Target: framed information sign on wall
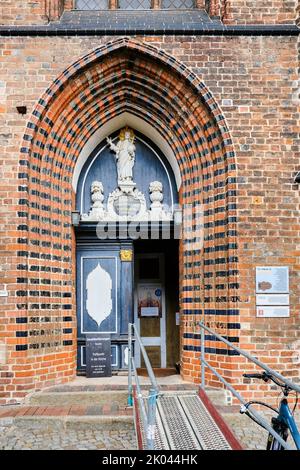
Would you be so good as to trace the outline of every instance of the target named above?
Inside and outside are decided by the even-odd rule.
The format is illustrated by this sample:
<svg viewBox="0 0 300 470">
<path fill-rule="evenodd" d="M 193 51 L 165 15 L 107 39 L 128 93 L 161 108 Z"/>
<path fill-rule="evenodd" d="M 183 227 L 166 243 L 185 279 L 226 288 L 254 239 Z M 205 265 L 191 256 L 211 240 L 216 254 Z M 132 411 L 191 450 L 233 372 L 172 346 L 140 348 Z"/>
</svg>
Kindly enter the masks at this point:
<svg viewBox="0 0 300 470">
<path fill-rule="evenodd" d="M 275 318 L 282 318 L 290 316 L 289 297 L 289 268 L 286 266 L 261 266 L 256 268 L 256 317 Z"/>
</svg>

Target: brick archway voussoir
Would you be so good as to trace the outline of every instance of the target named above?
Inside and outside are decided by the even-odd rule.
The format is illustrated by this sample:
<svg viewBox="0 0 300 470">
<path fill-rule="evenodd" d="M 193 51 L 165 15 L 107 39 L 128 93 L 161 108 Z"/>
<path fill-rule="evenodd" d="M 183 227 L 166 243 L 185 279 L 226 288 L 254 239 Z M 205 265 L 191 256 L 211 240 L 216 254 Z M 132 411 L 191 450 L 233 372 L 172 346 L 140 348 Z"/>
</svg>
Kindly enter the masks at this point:
<svg viewBox="0 0 300 470">
<path fill-rule="evenodd" d="M 164 52 L 148 44 L 129 38 L 120 38 L 84 56 L 69 67 L 57 78 L 40 99 L 28 124 L 22 147 L 20 167 L 27 170 L 26 179 L 21 171 L 21 182 L 28 188 L 28 206 L 27 215 L 20 209 L 20 226 L 27 225 L 27 251 L 20 245 L 20 263 L 20 277 L 28 278 L 36 275 L 35 289 L 38 295 L 32 296 L 32 290 L 27 282 L 20 286 L 19 299 L 25 305 L 21 315 L 35 317 L 34 305 L 46 305 L 43 296 L 45 281 L 50 282 L 49 316 L 55 306 L 56 318 L 61 332 L 58 350 L 67 355 L 66 371 L 74 367 L 76 329 L 74 291 L 74 240 L 71 223 L 71 212 L 74 202 L 71 183 L 73 169 L 81 149 L 101 125 L 121 112 L 129 111 L 147 119 L 169 143 L 178 159 L 182 175 L 181 202 L 194 202 L 191 224 L 196 232 L 204 229 L 204 245 L 199 249 L 182 245 L 181 292 L 183 372 L 194 380 L 199 373 L 197 329 L 195 325 L 202 317 L 211 321 L 222 320 L 227 333 L 232 318 L 238 319 L 238 310 L 229 300 L 220 306 L 215 298 L 216 285 L 224 281 L 224 295 L 235 292 L 237 270 L 235 239 L 228 227 L 235 227 L 235 160 L 230 135 L 225 119 L 209 90 L 193 72 Z M 116 80 L 113 75 L 118 69 L 118 64 L 126 65 L 126 53 L 134 63 L 134 71 L 125 68 Z M 67 324 L 73 329 L 72 339 L 64 334 L 63 321 L 58 319 L 71 318 Z M 199 221 L 195 208 L 200 203 L 204 206 L 203 221 Z M 28 342 L 28 348 L 24 354 L 28 361 L 36 354 Z M 218 355 L 219 345 L 211 341 L 209 353 Z M 45 356 L 55 355 L 58 351 L 49 351 L 46 347 Z M 149 83 L 145 73 L 149 69 Z M 44 360 L 41 354 L 41 368 Z M 105 97 L 103 89 L 109 93 Z"/>
</svg>

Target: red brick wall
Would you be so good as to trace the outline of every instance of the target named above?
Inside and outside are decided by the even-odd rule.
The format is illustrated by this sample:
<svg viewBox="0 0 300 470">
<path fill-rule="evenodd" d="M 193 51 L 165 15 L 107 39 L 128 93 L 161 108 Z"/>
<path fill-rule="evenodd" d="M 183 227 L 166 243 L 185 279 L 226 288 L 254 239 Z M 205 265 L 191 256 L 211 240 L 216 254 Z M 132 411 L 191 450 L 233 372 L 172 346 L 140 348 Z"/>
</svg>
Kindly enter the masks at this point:
<svg viewBox="0 0 300 470">
<path fill-rule="evenodd" d="M 197 0 L 196 4 L 198 8 L 204 8 L 206 4 L 210 15 L 221 17 L 225 23 L 232 24 L 276 24 L 294 23 L 297 16 L 296 10 L 299 6 L 299 0 L 209 0 L 209 3 L 204 0 Z M 47 23 L 49 19 L 54 20 L 58 19 L 64 10 L 71 10 L 74 6 L 74 0 L 30 0 L 1 0 L 0 5 L 0 25 L 7 25 L 11 24 L 16 25 L 42 24 Z"/>
<path fill-rule="evenodd" d="M 225 23 L 232 24 L 255 24 L 259 23 L 264 24 L 287 24 L 295 22 L 296 14 L 296 8 L 298 4 L 298 0 L 221 0 L 222 17 Z"/>
<path fill-rule="evenodd" d="M 0 0 L 0 25 L 9 25 L 11 24 L 15 25 L 42 24 L 46 22 L 45 11 L 45 0 Z"/>
<path fill-rule="evenodd" d="M 49 22 L 49 20 L 57 20 L 63 12 L 66 5 L 66 9 L 71 9 L 72 1 L 68 0 L 65 3 L 65 0 L 1 0 L 0 5 L 0 25 L 34 25 L 45 24 Z"/>
<path fill-rule="evenodd" d="M 202 317 L 197 312 L 205 307 L 207 321 L 220 332 L 233 338 L 239 336 L 241 346 L 289 376 L 299 377 L 298 341 L 299 309 L 299 215 L 296 211 L 299 195 L 298 188 L 292 184 L 293 176 L 299 169 L 299 152 L 297 130 L 299 123 L 299 105 L 297 89 L 297 59 L 296 38 L 282 37 L 144 37 L 137 40 L 160 48 L 186 65 L 208 86 L 226 118 L 236 151 L 238 196 L 230 196 L 232 204 L 237 203 L 238 216 L 238 264 L 233 251 L 229 254 L 208 251 L 216 242 L 210 242 L 218 232 L 212 225 L 206 229 L 207 239 L 205 253 L 181 256 L 181 260 L 192 264 L 193 268 L 181 267 L 182 289 L 181 294 L 182 310 L 191 310 L 182 319 L 184 377 L 199 381 L 199 351 L 190 349 L 200 346 L 197 323 Z M 44 258 L 35 259 L 35 253 L 61 256 L 63 250 L 58 247 L 36 246 L 36 241 L 47 241 L 47 236 L 34 231 L 49 228 L 62 233 L 61 243 L 73 249 L 65 255 L 73 259 L 74 246 L 69 239 L 70 227 L 54 227 L 42 217 L 38 223 L 33 216 L 47 217 L 43 208 L 30 207 L 30 203 L 36 201 L 47 206 L 48 202 L 32 195 L 32 191 L 49 192 L 49 188 L 19 175 L 28 172 L 28 155 L 19 153 L 23 135 L 33 109 L 43 112 L 43 103 L 36 105 L 48 86 L 75 59 L 111 40 L 107 38 L 1 38 L 0 99 L 1 180 L 6 182 L 0 187 L 1 215 L 1 288 L 8 284 L 9 298 L 0 297 L 0 352 L 5 342 L 6 362 L 0 353 L 0 399 L 23 396 L 26 391 L 73 377 L 75 370 L 75 338 L 74 271 L 69 261 L 50 261 Z M 257 319 L 255 312 L 255 265 L 289 265 L 291 273 L 291 317 L 286 319 Z M 53 121 L 52 132 L 58 126 L 63 109 L 72 121 L 67 102 L 85 88 L 82 80 L 72 79 L 58 96 L 48 115 Z M 236 357 L 222 356 L 210 353 L 210 360 L 232 381 L 247 389 L 250 397 L 253 387 L 242 383 L 243 361 Z M 33 349 L 16 351 L 16 347 L 35 343 L 34 336 L 16 337 L 16 332 L 42 330 L 47 332 L 52 344 L 57 338 L 59 345 L 51 345 L 44 353 Z M 35 327 L 33 323 L 16 323 L 16 318 L 34 318 L 37 313 L 31 306 L 38 303 L 60 305 L 51 310 L 52 322 Z M 63 200 L 70 200 L 69 186 L 64 185 L 53 191 L 52 210 L 65 210 Z M 40 161 L 32 158 L 30 176 L 48 182 L 47 170 L 58 171 L 54 163 L 43 163 L 44 173 L 39 174 Z M 211 262 L 224 256 L 232 272 L 229 279 L 218 277 L 223 265 Z M 227 288 L 237 280 L 240 284 L 238 304 L 228 298 L 235 290 Z M 35 266 L 70 269 L 70 273 L 35 271 Z M 16 105 L 28 105 L 29 113 L 24 118 L 16 113 Z M 207 221 L 214 222 L 225 215 L 218 211 L 207 216 Z M 182 279 L 184 274 L 200 274 L 192 281 Z M 65 327 L 73 328 L 72 336 L 62 333 Z M 156 70 L 155 59 L 145 76 Z M 235 242 L 235 236 L 226 236 L 226 243 Z M 72 303 L 72 310 L 63 310 L 61 306 Z M 206 346 L 220 348 L 219 344 L 210 341 Z M 101 64 L 91 72 L 96 79 Z M 222 174 L 215 180 L 223 183 L 227 180 Z M 72 297 L 57 297 L 57 293 L 68 293 Z M 207 116 L 207 109 L 201 105 L 202 117 Z M 35 130 L 27 127 L 26 134 L 33 135 Z M 62 318 L 70 316 L 72 321 L 61 322 Z M 234 223 L 230 220 L 228 229 L 234 229 Z M 34 291 L 39 291 L 40 299 L 33 296 Z M 108 63 L 102 65 L 104 71 L 109 70 Z M 38 134 L 41 143 L 45 138 L 44 134 Z M 57 241 L 53 235 L 49 240 L 52 244 Z M 50 291 L 50 298 L 44 297 L 45 291 Z M 214 311 L 223 311 L 228 313 L 215 315 Z M 235 267 L 239 272 L 238 279 L 234 273 Z M 213 277 L 203 278 L 204 272 Z M 21 211 L 31 215 L 22 217 Z M 71 345 L 61 343 L 73 340 Z M 185 96 L 192 96 L 186 89 Z M 49 286 L 49 279 L 56 281 Z M 234 315 L 238 308 L 241 315 Z M 67 280 L 69 285 L 60 284 Z"/>
</svg>

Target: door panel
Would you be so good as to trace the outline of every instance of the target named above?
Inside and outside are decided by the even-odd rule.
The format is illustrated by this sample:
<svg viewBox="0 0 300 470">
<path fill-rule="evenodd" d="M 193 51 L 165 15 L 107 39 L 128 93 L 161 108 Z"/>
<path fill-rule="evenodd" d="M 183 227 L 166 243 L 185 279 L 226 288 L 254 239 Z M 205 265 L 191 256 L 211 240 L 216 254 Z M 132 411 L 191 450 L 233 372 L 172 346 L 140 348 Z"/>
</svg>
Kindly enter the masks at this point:
<svg viewBox="0 0 300 470">
<path fill-rule="evenodd" d="M 128 327 L 128 322 L 132 314 L 133 294 L 133 273 L 132 262 L 123 263 L 120 258 L 121 243 L 102 244 L 98 243 L 84 246 L 78 246 L 77 253 L 77 307 L 78 371 L 82 374 L 85 370 L 85 344 L 87 335 L 98 333 L 110 335 L 112 344 L 111 351 L 113 369 L 126 368 L 126 350 Z"/>
<path fill-rule="evenodd" d="M 81 305 L 80 307 L 81 313 L 79 325 L 80 331 L 80 335 L 96 332 L 114 334 L 118 334 L 118 306 L 119 262 L 117 253 L 113 253 L 109 254 L 105 252 L 102 254 L 88 255 L 82 254 L 80 261 L 81 265 L 80 269 L 81 273 Z"/>
<path fill-rule="evenodd" d="M 150 318 L 140 318 L 140 335 L 143 337 L 159 337 L 161 333 L 160 330 L 160 318 L 154 318 L 148 317 Z"/>
<path fill-rule="evenodd" d="M 151 363 L 152 367 L 159 368 L 161 367 L 161 347 L 159 346 L 146 346 L 145 348 L 148 356 Z M 143 357 L 141 359 L 141 367 L 145 369 L 145 365 Z"/>
<path fill-rule="evenodd" d="M 166 367 L 166 319 L 165 298 L 164 275 L 164 254 L 147 253 L 147 254 L 136 254 L 135 273 L 135 323 L 139 332 L 143 344 L 149 356 L 150 361 L 153 367 Z M 140 353 L 140 349 L 136 343 L 136 349 L 135 358 L 137 367 L 144 367 L 144 362 Z M 151 316 L 143 316 L 148 314 Z M 150 294 L 147 293 L 149 289 Z"/>
</svg>

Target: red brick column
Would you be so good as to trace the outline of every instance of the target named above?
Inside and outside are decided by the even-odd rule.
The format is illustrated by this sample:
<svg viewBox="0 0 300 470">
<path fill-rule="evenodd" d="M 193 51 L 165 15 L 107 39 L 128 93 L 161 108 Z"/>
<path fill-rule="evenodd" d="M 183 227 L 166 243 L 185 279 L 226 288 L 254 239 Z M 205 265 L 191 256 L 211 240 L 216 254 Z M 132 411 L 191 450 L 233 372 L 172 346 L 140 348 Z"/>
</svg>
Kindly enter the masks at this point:
<svg viewBox="0 0 300 470">
<path fill-rule="evenodd" d="M 161 9 L 161 5 L 162 1 L 160 0 L 152 0 L 151 8 L 155 10 L 157 10 Z"/>
<path fill-rule="evenodd" d="M 64 10 L 64 0 L 45 0 L 45 12 L 50 21 L 57 20 L 59 19 L 62 14 Z"/>
<path fill-rule="evenodd" d="M 211 17 L 220 17 L 221 15 L 221 2 L 226 0 L 209 0 L 208 5 L 208 12 Z"/>
<path fill-rule="evenodd" d="M 64 0 L 64 10 L 69 11 L 69 10 L 73 10 L 75 8 L 76 4 L 76 0 Z"/>
<path fill-rule="evenodd" d="M 118 8 L 118 0 L 109 0 L 109 9 L 113 10 L 117 10 Z"/>
<path fill-rule="evenodd" d="M 205 7 L 205 0 L 195 0 L 196 8 L 200 9 L 204 9 Z"/>
</svg>

